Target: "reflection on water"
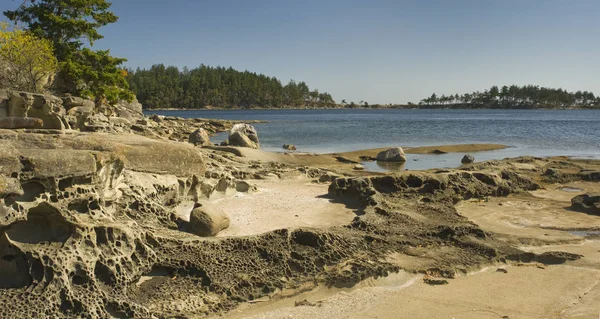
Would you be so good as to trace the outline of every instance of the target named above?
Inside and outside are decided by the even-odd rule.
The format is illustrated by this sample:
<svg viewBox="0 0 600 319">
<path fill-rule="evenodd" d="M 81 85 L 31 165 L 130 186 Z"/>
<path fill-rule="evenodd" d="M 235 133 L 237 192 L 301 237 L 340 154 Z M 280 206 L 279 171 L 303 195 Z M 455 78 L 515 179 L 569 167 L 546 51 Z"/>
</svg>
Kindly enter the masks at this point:
<svg viewBox="0 0 600 319">
<path fill-rule="evenodd" d="M 376 165 L 380 168 L 384 170 L 393 171 L 403 171 L 406 163 L 404 162 L 391 162 L 379 161 L 375 161 Z"/>
<path fill-rule="evenodd" d="M 563 187 L 559 189 L 566 192 L 579 192 L 583 191 L 583 189 L 571 187 Z"/>
</svg>

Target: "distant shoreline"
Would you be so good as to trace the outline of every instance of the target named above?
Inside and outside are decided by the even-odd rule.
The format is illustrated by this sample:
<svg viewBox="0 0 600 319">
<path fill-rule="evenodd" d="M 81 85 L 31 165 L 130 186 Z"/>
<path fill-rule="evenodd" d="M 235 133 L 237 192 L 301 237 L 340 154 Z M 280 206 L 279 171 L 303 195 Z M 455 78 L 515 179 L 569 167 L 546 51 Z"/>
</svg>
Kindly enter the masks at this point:
<svg viewBox="0 0 600 319">
<path fill-rule="evenodd" d="M 586 108 L 576 107 L 554 108 L 528 108 L 522 107 L 500 108 L 471 108 L 449 107 L 410 106 L 374 106 L 370 107 L 357 107 L 353 108 L 345 107 L 322 107 L 308 108 L 304 107 L 292 108 L 219 108 L 215 107 L 209 108 L 171 108 L 149 109 L 143 109 L 143 111 L 238 111 L 261 110 L 341 110 L 345 109 L 350 110 L 387 110 L 385 109 L 396 110 L 600 110 L 600 108 Z"/>
</svg>

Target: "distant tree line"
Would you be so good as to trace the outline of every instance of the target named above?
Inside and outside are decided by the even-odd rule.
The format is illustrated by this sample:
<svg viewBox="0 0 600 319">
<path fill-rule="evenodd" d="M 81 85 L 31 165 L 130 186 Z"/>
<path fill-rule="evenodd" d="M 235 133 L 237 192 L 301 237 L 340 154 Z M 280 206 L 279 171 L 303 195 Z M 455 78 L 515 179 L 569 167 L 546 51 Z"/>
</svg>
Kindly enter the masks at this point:
<svg viewBox="0 0 600 319">
<path fill-rule="evenodd" d="M 317 90 L 310 90 L 306 83 L 291 81 L 284 86 L 277 78 L 247 71 L 241 72 L 232 68 L 201 66 L 191 70 L 185 67 L 180 71 L 177 67 L 158 64 L 146 69 L 128 70 L 127 79 L 131 88 L 144 107 L 148 109 L 167 108 L 195 109 L 204 108 L 208 106 L 226 108 L 254 108 L 319 107 L 335 106 L 335 102 L 329 93 L 321 93 Z"/>
<path fill-rule="evenodd" d="M 457 94 L 453 95 L 440 95 L 432 94 L 431 96 L 420 101 L 419 106 L 462 108 L 600 108 L 600 96 L 596 97 L 592 92 L 584 91 L 571 92 L 561 89 L 548 88 L 531 85 L 522 86 L 513 85 L 509 86 L 493 86 L 488 90 L 481 92 L 466 93 L 462 95 Z"/>
</svg>

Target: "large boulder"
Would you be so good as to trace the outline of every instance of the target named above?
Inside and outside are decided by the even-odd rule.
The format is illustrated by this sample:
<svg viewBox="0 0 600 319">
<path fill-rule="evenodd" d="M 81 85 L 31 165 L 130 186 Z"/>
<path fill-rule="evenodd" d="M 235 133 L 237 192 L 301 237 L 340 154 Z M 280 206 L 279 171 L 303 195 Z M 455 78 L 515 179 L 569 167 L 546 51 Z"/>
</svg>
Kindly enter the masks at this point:
<svg viewBox="0 0 600 319">
<path fill-rule="evenodd" d="M 571 201 L 572 205 L 572 209 L 579 211 L 585 212 L 587 213 L 600 215 L 600 193 L 589 193 L 587 194 L 579 195 L 574 197 Z"/>
<path fill-rule="evenodd" d="M 38 94 L 24 92 L 8 91 L 8 102 L 6 105 L 6 112 L 0 110 L 0 114 L 6 114 L 5 117 L 29 117 L 38 118 L 43 121 L 43 128 L 48 129 L 61 129 L 70 128 L 68 123 L 64 119 L 66 112 L 62 105 L 62 99 L 52 95 Z"/>
<path fill-rule="evenodd" d="M 387 162 L 406 162 L 406 157 L 402 148 L 400 147 L 393 147 L 388 149 L 377 154 L 376 160 L 378 161 Z"/>
<path fill-rule="evenodd" d="M 95 107 L 95 105 L 94 101 L 87 99 L 86 99 L 79 97 L 72 96 L 69 94 L 62 98 L 64 109 L 69 110 L 75 107 L 88 110 L 93 111 Z"/>
<path fill-rule="evenodd" d="M 252 125 L 246 124 L 235 124 L 231 129 L 229 135 L 229 145 L 236 146 L 252 148 L 256 149 L 260 148 L 260 143 L 258 137 L 257 131 Z"/>
<path fill-rule="evenodd" d="M 0 129 L 38 129 L 43 127 L 44 123 L 41 119 L 37 118 L 23 117 L 7 117 L 1 118 L 0 116 Z"/>
<path fill-rule="evenodd" d="M 112 106 L 112 110 L 113 114 L 111 115 L 127 119 L 132 123 L 139 119 L 143 117 L 142 105 L 135 98 L 130 102 L 121 100 L 116 103 Z"/>
<path fill-rule="evenodd" d="M 107 132 L 111 130 L 112 124 L 107 116 L 101 113 L 91 114 L 87 113 L 78 117 L 78 121 L 77 126 L 81 131 L 90 132 Z"/>
<path fill-rule="evenodd" d="M 197 205 L 200 206 L 193 209 L 190 215 L 190 224 L 192 232 L 200 236 L 214 236 L 224 229 L 228 228 L 230 224 L 230 220 L 227 214 L 221 209 L 211 204 L 205 203 Z"/>
<path fill-rule="evenodd" d="M 212 145 L 208 132 L 204 129 L 203 128 L 199 128 L 190 134 L 189 139 L 188 137 L 188 142 L 197 146 L 205 146 Z"/>
<path fill-rule="evenodd" d="M 464 156 L 461 161 L 462 164 L 469 164 L 474 163 L 475 159 L 474 156 L 470 155 L 464 155 Z"/>
</svg>

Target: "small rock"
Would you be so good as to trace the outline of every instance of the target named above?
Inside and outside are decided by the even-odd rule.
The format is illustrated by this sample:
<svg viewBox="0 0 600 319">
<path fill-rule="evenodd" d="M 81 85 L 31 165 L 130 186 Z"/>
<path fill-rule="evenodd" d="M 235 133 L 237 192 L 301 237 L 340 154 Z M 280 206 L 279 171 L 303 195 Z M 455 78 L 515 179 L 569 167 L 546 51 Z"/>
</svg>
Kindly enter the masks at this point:
<svg viewBox="0 0 600 319">
<path fill-rule="evenodd" d="M 212 145 L 208 132 L 204 129 L 202 128 L 198 128 L 198 129 L 191 133 L 188 139 L 188 142 L 197 146 L 199 145 L 201 146 L 205 146 Z"/>
<path fill-rule="evenodd" d="M 109 117 L 109 122 L 114 125 L 118 126 L 127 127 L 131 126 L 131 122 L 128 120 L 124 118 L 116 117 Z"/>
<path fill-rule="evenodd" d="M 192 232 L 200 236 L 214 236 L 224 229 L 228 228 L 230 224 L 230 220 L 227 214 L 222 210 L 216 206 L 206 203 L 201 204 L 196 204 L 201 206 L 194 208 L 190 215 L 190 224 Z"/>
<path fill-rule="evenodd" d="M 356 170 L 364 170 L 364 166 L 360 164 L 357 164 L 353 166 L 353 169 Z"/>
<path fill-rule="evenodd" d="M 283 149 L 290 150 L 297 150 L 296 146 L 291 144 L 284 144 L 283 147 Z"/>
<path fill-rule="evenodd" d="M 444 285 L 449 283 L 448 281 L 444 279 L 440 279 L 431 277 L 426 277 L 423 279 L 424 283 L 425 283 L 429 285 Z"/>
<path fill-rule="evenodd" d="M 377 158 L 376 156 L 377 161 L 381 161 L 402 162 L 406 162 L 406 157 L 404 152 L 402 148 L 400 147 L 393 147 L 386 150 L 379 153 L 378 152 Z"/>
<path fill-rule="evenodd" d="M 583 212 L 587 213 L 600 215 L 600 193 L 586 193 L 588 194 L 579 195 L 572 198 L 571 203 L 571 208 L 574 210 Z"/>
<path fill-rule="evenodd" d="M 434 150 L 430 153 L 435 154 L 445 154 L 448 152 L 444 151 L 437 149 L 436 149 Z"/>
<path fill-rule="evenodd" d="M 238 181 L 236 184 L 236 191 L 241 192 L 247 192 L 256 190 L 256 187 L 244 181 Z"/>
<path fill-rule="evenodd" d="M 150 119 L 158 123 L 159 123 L 163 122 L 164 118 L 165 117 L 157 114 L 152 114 L 150 117 Z"/>
<path fill-rule="evenodd" d="M 472 155 L 466 155 L 462 158 L 461 163 L 464 164 L 469 164 L 474 163 L 475 159 Z"/>
</svg>

